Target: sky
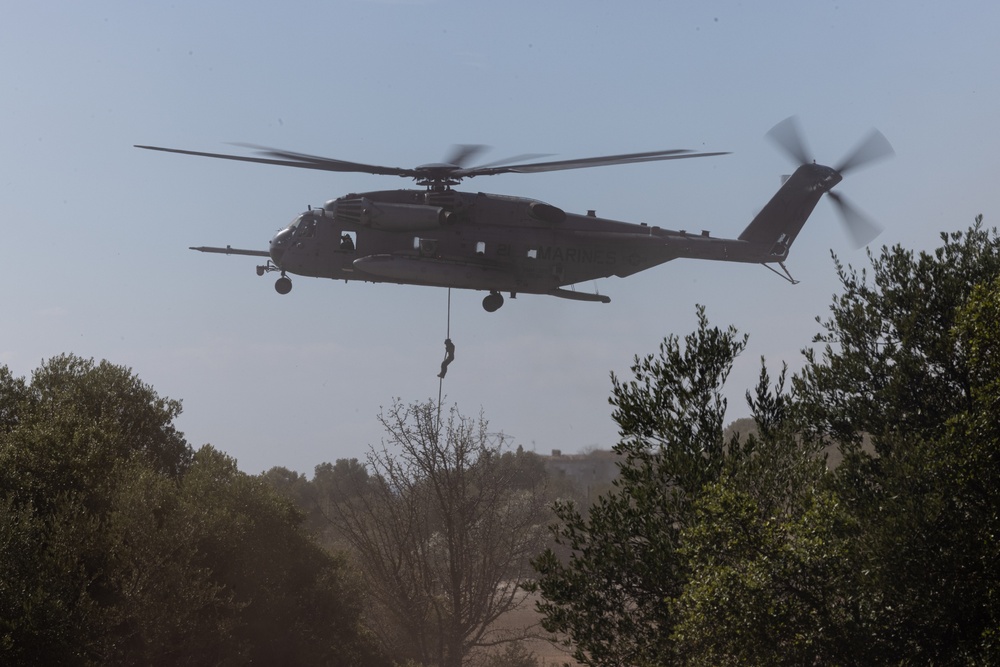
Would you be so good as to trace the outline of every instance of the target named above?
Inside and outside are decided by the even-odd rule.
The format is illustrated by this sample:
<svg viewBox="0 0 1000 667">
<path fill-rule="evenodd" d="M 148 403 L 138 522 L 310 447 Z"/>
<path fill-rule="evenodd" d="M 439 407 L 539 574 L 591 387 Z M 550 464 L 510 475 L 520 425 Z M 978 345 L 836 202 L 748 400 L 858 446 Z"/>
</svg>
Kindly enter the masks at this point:
<svg viewBox="0 0 1000 667">
<path fill-rule="evenodd" d="M 714 326 L 734 326 L 751 337 L 726 386 L 730 420 L 748 415 L 743 393 L 755 383 L 763 356 L 774 375 L 784 361 L 795 371 L 839 288 L 830 252 L 853 266 L 867 266 L 866 251 L 853 248 L 830 203 L 822 200 L 793 247 L 786 267 L 800 283 L 793 286 L 759 266 L 678 260 L 637 275 L 579 287 L 611 296 L 610 305 L 523 294 L 493 314 L 481 309 L 482 292 L 452 291 L 450 329 L 457 354 L 441 387 L 437 378 L 448 328 L 448 290 L 298 278 L 290 295 L 277 295 L 272 277 L 255 276 L 257 258 L 201 254 L 187 248 L 200 245 L 266 249 L 270 237 L 300 212 L 344 193 L 415 187 L 399 177 L 329 173 L 142 151 L 134 143 L 213 152 L 239 152 L 227 142 L 246 142 L 353 161 L 407 167 L 443 160 L 455 143 L 489 144 L 484 161 L 541 152 L 563 159 L 673 148 L 733 152 L 727 156 L 538 174 L 511 174 L 468 180 L 460 189 L 536 198 L 571 211 L 735 238 L 795 166 L 763 136 L 776 122 L 796 114 L 817 162 L 834 165 L 875 126 L 897 151 L 894 158 L 850 173 L 837 188 L 885 228 L 871 248 L 897 244 L 919 251 L 938 246 L 940 232 L 966 229 L 981 212 L 991 227 L 1000 216 L 999 6 L 994 2 L 651 2 L 422 0 L 7 3 L 0 31 L 0 202 L 7 285 L 0 293 L 0 362 L 22 377 L 62 352 L 127 366 L 160 394 L 184 403 L 177 425 L 194 447 L 211 444 L 254 474 L 278 465 L 308 474 L 320 463 L 362 457 L 386 438 L 377 415 L 394 401 L 442 400 L 537 453 L 611 448 L 619 439 L 608 402 L 612 372 L 627 380 L 633 357 L 654 352 L 665 336 L 691 333 L 700 303 Z"/>
</svg>

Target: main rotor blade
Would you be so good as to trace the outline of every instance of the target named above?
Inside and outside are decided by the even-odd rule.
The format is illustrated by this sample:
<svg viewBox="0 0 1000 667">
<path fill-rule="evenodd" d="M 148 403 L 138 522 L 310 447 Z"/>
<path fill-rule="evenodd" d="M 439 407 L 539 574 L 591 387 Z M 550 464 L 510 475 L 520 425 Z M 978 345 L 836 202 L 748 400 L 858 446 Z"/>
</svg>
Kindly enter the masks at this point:
<svg viewBox="0 0 1000 667">
<path fill-rule="evenodd" d="M 850 152 L 835 169 L 841 174 L 845 172 L 894 155 L 894 150 L 883 134 L 876 129 L 875 129 Z"/>
<path fill-rule="evenodd" d="M 796 163 L 800 165 L 812 162 L 809 151 L 798 126 L 797 116 L 790 116 L 773 127 L 766 135 L 791 157 Z"/>
<path fill-rule="evenodd" d="M 270 157 L 296 162 L 295 166 L 313 169 L 344 172 L 356 172 L 386 175 L 413 176 L 416 171 L 412 169 L 366 164 L 313 155 L 246 143 L 237 143 L 233 145 L 250 148 Z"/>
<path fill-rule="evenodd" d="M 305 161 L 317 164 L 323 164 L 331 162 L 390 170 L 405 176 L 414 176 L 419 172 L 423 171 L 420 167 L 412 169 L 381 167 L 356 163 L 261 146 L 247 143 L 237 143 L 237 145 L 256 150 L 271 156 Z M 488 149 L 488 146 L 479 144 L 460 144 L 455 146 L 445 162 L 450 165 L 454 165 L 460 168 L 456 172 L 464 171 L 463 164 L 476 155 Z M 547 157 L 552 154 L 522 154 L 491 162 L 471 169 L 504 165 L 515 161 L 536 159 L 543 157 Z M 366 170 L 365 173 L 375 173 Z"/>
<path fill-rule="evenodd" d="M 477 170 L 505 165 L 512 163 L 528 160 L 533 160 L 553 156 L 549 153 L 545 154 L 535 153 L 529 154 L 520 154 L 480 165 L 479 165 L 470 169 Z"/>
<path fill-rule="evenodd" d="M 459 144 L 452 147 L 450 155 L 446 158 L 445 162 L 461 167 L 467 163 L 475 156 L 480 154 L 488 149 L 488 146 L 480 144 Z"/>
<path fill-rule="evenodd" d="M 284 151 L 269 149 L 262 149 L 264 153 L 274 157 L 269 158 L 204 152 L 135 144 L 136 148 L 197 156 L 308 169 L 341 172 L 353 172 L 368 173 L 380 175 L 393 175 L 413 177 L 417 175 L 414 170 L 363 164 Z M 253 147 L 259 149 L 263 147 Z"/>
<path fill-rule="evenodd" d="M 416 178 L 439 178 L 446 173 L 448 178 L 460 178 L 507 173 L 531 173 L 653 161 L 725 155 L 727 152 L 696 153 L 689 150 L 678 149 L 536 163 L 505 164 L 514 160 L 532 159 L 545 156 L 532 154 L 518 156 L 472 168 L 462 168 L 453 163 L 412 168 L 390 167 L 353 162 L 249 144 L 236 144 L 258 151 L 266 157 L 244 156 L 143 145 L 134 146 L 143 149 L 214 158 L 334 172 L 355 172 Z M 453 156 L 463 160 L 478 150 L 470 146 Z"/>
<path fill-rule="evenodd" d="M 534 173 L 563 170 L 655 161 L 724 155 L 729 153 L 724 152 L 698 153 L 684 149 L 666 150 L 556 161 L 537 163 L 529 163 L 491 167 L 485 166 L 457 171 L 455 175 L 462 177 L 472 177 L 480 175 L 492 175 L 506 173 Z"/>
<path fill-rule="evenodd" d="M 844 224 L 857 249 L 868 245 L 881 233 L 882 228 L 862 213 L 858 208 L 837 192 L 830 191 L 826 193 L 831 197 L 841 216 Z"/>
</svg>

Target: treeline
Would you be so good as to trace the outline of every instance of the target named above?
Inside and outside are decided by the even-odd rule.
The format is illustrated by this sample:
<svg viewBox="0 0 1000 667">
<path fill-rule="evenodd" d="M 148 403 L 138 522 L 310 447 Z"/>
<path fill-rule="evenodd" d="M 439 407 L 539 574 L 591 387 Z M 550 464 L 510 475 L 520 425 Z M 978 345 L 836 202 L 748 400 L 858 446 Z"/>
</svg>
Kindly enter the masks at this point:
<svg viewBox="0 0 1000 667">
<path fill-rule="evenodd" d="M 206 445 L 195 452 L 172 426 L 182 406 L 157 394 L 125 368 L 66 355 L 50 359 L 32 374 L 30 383 L 0 367 L 0 663 L 8 665 L 221 665 L 225 664 L 350 665 L 386 665 L 360 621 L 364 595 L 342 556 L 320 549 L 302 528 L 300 512 L 262 479 L 241 473 L 232 459 Z"/>
<path fill-rule="evenodd" d="M 630 379 L 613 378 L 612 406 L 623 437 L 616 449 L 622 459 L 617 487 L 582 514 L 574 504 L 560 503 L 555 538 L 574 555 L 566 560 L 549 551 L 535 561 L 546 627 L 569 636 L 580 660 L 592 665 L 741 665 L 1000 664 L 1000 316 L 1000 244 L 995 230 L 983 229 L 980 217 L 971 230 L 945 235 L 935 252 L 915 254 L 898 246 L 869 257 L 871 272 L 836 264 L 844 292 L 835 298 L 801 372 L 789 379 L 782 368 L 772 380 L 763 363 L 758 387 L 747 393 L 758 434 L 724 440 L 721 386 L 747 339 L 733 329 L 712 328 L 701 310 L 698 330 L 683 339 L 668 336 L 657 353 L 635 359 Z M 825 464 L 831 446 L 843 457 L 835 468 Z"/>
<path fill-rule="evenodd" d="M 366 617 L 381 649 L 399 663 L 456 667 L 471 663 L 499 667 L 529 667 L 535 662 L 520 642 L 538 635 L 533 629 L 504 623 L 505 615 L 525 605 L 526 586 L 533 574 L 530 562 L 546 545 L 545 524 L 554 518 L 550 508 L 557 492 L 573 493 L 572 487 L 550 483 L 541 458 L 519 447 L 511 452 L 504 434 L 491 432 L 484 417 L 464 418 L 455 407 L 444 413 L 432 402 L 406 405 L 398 402 L 379 416 L 388 438 L 383 446 L 371 449 L 364 465 L 353 459 L 318 465 L 312 480 L 281 467 L 270 470 L 264 477 L 306 512 L 308 524 L 327 548 L 347 552 L 364 582 L 367 595 Z M 505 653 L 494 650 L 505 645 L 510 647 Z"/>
<path fill-rule="evenodd" d="M 181 409 L 122 367 L 66 356 L 50 359 L 25 380 L 0 367 L 0 660 L 5 664 L 203 664 L 404 665 L 528 667 L 536 662 L 521 642 L 532 635 L 497 622 L 534 592 L 545 629 L 569 641 L 578 661 L 599 666 L 813 664 L 1000 664 L 1000 238 L 979 220 L 969 230 L 945 235 L 934 253 L 885 248 L 860 271 L 835 261 L 842 284 L 801 371 L 793 376 L 762 361 L 760 381 L 746 393 L 756 428 L 725 435 L 723 385 L 747 338 L 734 329 L 712 326 L 702 308 L 694 333 L 666 338 L 656 353 L 636 357 L 628 377 L 612 377 L 611 403 L 620 432 L 618 478 L 594 498 L 557 485 L 537 456 L 515 449 L 485 421 L 423 403 L 395 403 L 379 417 L 387 437 L 364 459 L 321 464 L 312 478 L 279 467 L 257 477 L 240 473 L 233 460 L 208 446 L 195 451 L 172 426 Z"/>
</svg>

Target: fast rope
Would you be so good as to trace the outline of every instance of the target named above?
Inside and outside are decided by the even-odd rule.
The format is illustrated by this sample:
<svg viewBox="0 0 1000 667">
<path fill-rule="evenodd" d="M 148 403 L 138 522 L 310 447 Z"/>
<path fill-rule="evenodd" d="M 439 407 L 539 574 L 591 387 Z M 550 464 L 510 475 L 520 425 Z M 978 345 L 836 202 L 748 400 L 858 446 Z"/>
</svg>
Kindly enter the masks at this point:
<svg viewBox="0 0 1000 667">
<path fill-rule="evenodd" d="M 443 385 L 443 380 L 446 375 L 448 366 L 454 359 L 455 355 L 455 347 L 450 337 L 450 322 L 451 300 L 451 288 L 448 288 L 446 330 L 446 338 L 444 342 L 445 348 L 445 357 L 441 364 L 440 374 L 438 374 L 439 382 L 438 408 L 437 412 L 438 430 L 440 427 L 440 420 Z"/>
</svg>

